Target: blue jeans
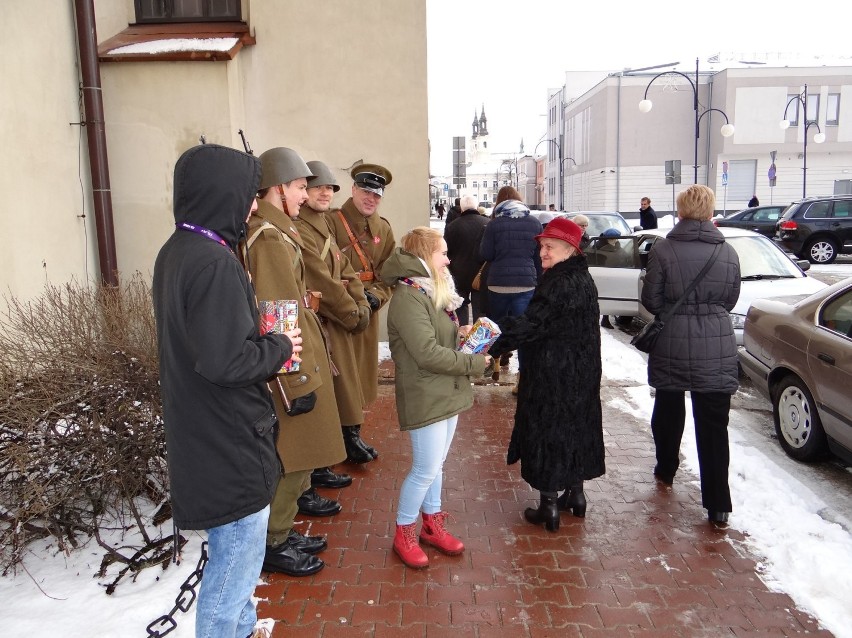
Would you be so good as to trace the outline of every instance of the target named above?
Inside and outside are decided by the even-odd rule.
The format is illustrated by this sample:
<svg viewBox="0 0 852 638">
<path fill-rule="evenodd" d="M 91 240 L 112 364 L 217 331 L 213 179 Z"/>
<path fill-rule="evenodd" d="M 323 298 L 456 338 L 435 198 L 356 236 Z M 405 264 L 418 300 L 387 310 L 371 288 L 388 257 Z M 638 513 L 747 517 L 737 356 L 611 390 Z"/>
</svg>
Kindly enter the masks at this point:
<svg viewBox="0 0 852 638">
<path fill-rule="evenodd" d="M 517 317 L 523 314 L 534 294 L 534 290 L 517 293 L 501 293 L 488 290 L 488 297 L 489 315 L 492 320 L 497 321 L 505 317 Z"/>
<path fill-rule="evenodd" d="M 397 525 L 408 525 L 416 521 L 421 510 L 427 514 L 435 514 L 441 511 L 442 469 L 454 435 L 458 419 L 457 415 L 414 430 L 409 431 L 413 450 L 412 467 L 402 485 L 398 507 Z"/>
<path fill-rule="evenodd" d="M 208 530 L 209 558 L 205 567 L 198 596 L 196 615 L 196 638 L 246 638 L 252 634 L 257 620 L 256 611 L 251 598 L 260 575 L 266 546 L 265 541 L 270 507 L 268 506 L 258 512 L 232 522 Z"/>
<path fill-rule="evenodd" d="M 534 290 L 518 293 L 500 293 L 488 290 L 488 300 L 489 318 L 495 321 L 499 321 L 505 317 L 519 317 L 524 313 L 528 305 L 534 294 Z M 523 361 L 520 350 L 518 352 L 518 361 L 519 371 L 523 370 Z"/>
</svg>

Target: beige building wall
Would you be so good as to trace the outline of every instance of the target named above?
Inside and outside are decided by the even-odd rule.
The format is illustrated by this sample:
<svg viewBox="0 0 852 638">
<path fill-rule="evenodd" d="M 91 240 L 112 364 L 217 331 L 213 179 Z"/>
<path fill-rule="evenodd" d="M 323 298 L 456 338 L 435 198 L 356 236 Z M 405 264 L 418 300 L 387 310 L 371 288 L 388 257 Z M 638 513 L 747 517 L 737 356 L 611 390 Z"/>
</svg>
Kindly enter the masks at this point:
<svg viewBox="0 0 852 638">
<path fill-rule="evenodd" d="M 394 174 L 380 210 L 399 236 L 412 226 L 429 223 L 425 0 L 400 3 L 391 0 L 331 1 L 293 0 L 284 3 L 243 0 L 243 16 L 258 41 L 227 62 L 102 62 L 101 71 L 118 266 L 122 274 L 151 273 L 156 253 L 173 228 L 172 176 L 175 160 L 203 134 L 209 142 L 241 147 L 238 129 L 244 129 L 256 154 L 278 144 L 296 149 L 307 160 L 320 158 L 336 170 L 342 189 L 334 203 L 342 204 L 350 192 L 351 180 L 345 170 L 358 160 L 383 164 Z M 39 294 L 46 278 L 57 283 L 76 277 L 98 280 L 97 245 L 92 216 L 85 133 L 68 123 L 79 121 L 77 51 L 72 1 L 58 6 L 51 0 L 34 0 L 24 3 L 0 3 L 0 19 L 8 28 L 11 50 L 26 51 L 26 66 L 4 58 L 0 83 L 0 119 L 5 143 L 0 166 L 0 199 L 10 221 L 14 219 L 14 237 L 1 257 L 0 285 L 17 296 Z M 117 33 L 134 20 L 133 0 L 95 3 L 99 44 Z M 33 47 L 31 30 L 22 27 L 38 23 L 46 46 Z M 85 203 L 86 219 L 78 217 Z"/>
<path fill-rule="evenodd" d="M 0 60 L 0 137 L 3 141 L 0 153 L 0 206 L 6 230 L 0 258 L 0 291 L 27 299 L 41 292 L 46 280 L 59 284 L 74 278 L 80 281 L 96 275 L 97 253 L 95 248 L 85 131 L 78 125 L 80 114 L 73 6 L 70 2 L 57 3 L 53 0 L 30 0 L 26 2 L 0 2 L 0 24 L 4 25 L 4 54 Z"/>
</svg>

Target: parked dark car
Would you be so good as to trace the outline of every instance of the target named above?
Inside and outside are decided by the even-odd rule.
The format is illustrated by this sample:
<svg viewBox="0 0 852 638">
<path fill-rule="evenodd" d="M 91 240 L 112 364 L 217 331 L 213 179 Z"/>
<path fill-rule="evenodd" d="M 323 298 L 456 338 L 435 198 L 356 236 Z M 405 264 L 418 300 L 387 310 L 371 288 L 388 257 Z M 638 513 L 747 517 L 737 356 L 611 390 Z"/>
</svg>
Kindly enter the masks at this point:
<svg viewBox="0 0 852 638">
<path fill-rule="evenodd" d="M 757 232 L 771 238 L 775 235 L 777 222 L 788 205 L 768 205 L 744 209 L 725 217 L 714 218 L 713 222 L 718 227 L 729 227 L 740 228 Z"/>
<path fill-rule="evenodd" d="M 827 264 L 834 262 L 838 254 L 852 253 L 852 195 L 836 195 L 823 197 L 810 197 L 793 203 L 783 213 L 777 224 L 774 240 L 786 250 L 812 263 Z"/>
<path fill-rule="evenodd" d="M 822 458 L 828 450 L 852 464 L 852 306 L 852 278 L 848 278 L 809 296 L 754 300 L 748 312 L 744 329 L 744 347 L 739 349 L 739 363 L 758 390 L 772 401 L 775 426 L 780 444 L 788 455 L 800 461 L 812 461 Z"/>
</svg>

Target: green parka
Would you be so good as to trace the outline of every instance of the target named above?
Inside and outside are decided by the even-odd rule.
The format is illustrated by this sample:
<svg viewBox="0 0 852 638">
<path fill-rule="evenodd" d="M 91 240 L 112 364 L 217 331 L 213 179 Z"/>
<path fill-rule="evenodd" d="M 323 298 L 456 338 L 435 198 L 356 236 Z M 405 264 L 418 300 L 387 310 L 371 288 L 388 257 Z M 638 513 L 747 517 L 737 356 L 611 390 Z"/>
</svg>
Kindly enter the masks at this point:
<svg viewBox="0 0 852 638">
<path fill-rule="evenodd" d="M 458 326 L 445 311 L 436 308 L 431 298 L 420 289 L 397 283 L 400 278 L 428 277 L 429 273 L 421 259 L 397 247 L 384 264 L 381 277 L 388 286 L 395 286 L 388 308 L 387 324 L 391 354 L 395 365 L 395 392 L 400 429 L 404 431 L 419 428 L 453 416 L 471 407 L 474 402 L 469 375 L 482 375 L 486 367 L 486 356 L 465 354 L 457 351 Z"/>
</svg>

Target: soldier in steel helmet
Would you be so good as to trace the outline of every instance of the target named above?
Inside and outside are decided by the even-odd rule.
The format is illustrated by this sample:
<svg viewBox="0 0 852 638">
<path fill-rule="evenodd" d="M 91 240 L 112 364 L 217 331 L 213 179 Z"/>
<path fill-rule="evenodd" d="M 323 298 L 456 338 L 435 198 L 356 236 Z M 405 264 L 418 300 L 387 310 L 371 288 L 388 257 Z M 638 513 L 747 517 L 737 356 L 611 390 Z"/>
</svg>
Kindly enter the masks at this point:
<svg viewBox="0 0 852 638">
<path fill-rule="evenodd" d="M 304 244 L 294 220 L 306 196 L 307 178 L 313 175 L 298 153 L 286 147 L 277 147 L 260 154 L 261 174 L 258 209 L 249 221 L 246 264 L 250 269 L 259 301 L 272 300 L 296 300 L 303 341 L 302 361 L 297 371 L 277 375 L 279 384 L 272 388 L 281 427 L 277 448 L 285 468 L 272 502 L 263 569 L 293 576 L 305 576 L 318 572 L 325 564 L 315 555 L 327 547 L 326 538 L 319 536 L 304 536 L 293 529 L 296 513 L 320 516 L 334 515 L 342 509 L 339 503 L 319 495 L 309 484 L 312 469 L 344 461 L 345 455 L 327 351 L 312 295 L 305 285 Z"/>
<path fill-rule="evenodd" d="M 364 285 L 347 257 L 339 247 L 334 235 L 330 217 L 334 193 L 340 190 L 337 180 L 327 165 L 320 161 L 309 161 L 308 165 L 315 176 L 308 178 L 307 201 L 301 207 L 297 225 L 305 243 L 306 281 L 311 288 L 321 292 L 319 315 L 329 337 L 333 362 L 340 373 L 333 378 L 338 409 L 345 432 L 350 433 L 352 427 L 344 424 L 360 424 L 364 421 L 363 402 L 359 366 L 354 347 L 354 339 L 368 327 L 371 311 L 364 293 Z M 312 483 L 317 486 L 338 488 L 348 486 L 352 480 L 347 474 L 335 474 L 328 468 L 318 468 L 312 475 Z M 372 461 L 372 456 L 350 436 L 344 436 L 348 461 L 358 463 Z"/>
</svg>

